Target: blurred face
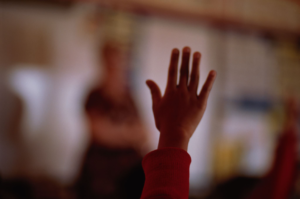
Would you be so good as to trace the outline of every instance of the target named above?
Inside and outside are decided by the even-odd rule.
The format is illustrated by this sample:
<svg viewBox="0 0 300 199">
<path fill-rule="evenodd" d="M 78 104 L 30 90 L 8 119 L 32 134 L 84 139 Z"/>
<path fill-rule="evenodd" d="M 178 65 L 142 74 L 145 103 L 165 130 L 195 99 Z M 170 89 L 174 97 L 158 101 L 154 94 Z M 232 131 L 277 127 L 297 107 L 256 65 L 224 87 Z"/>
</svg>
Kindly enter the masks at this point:
<svg viewBox="0 0 300 199">
<path fill-rule="evenodd" d="M 108 90 L 111 90 L 115 92 L 119 92 L 120 94 L 125 90 L 127 83 L 128 85 L 127 68 L 128 70 L 127 64 L 128 64 L 127 60 L 127 56 L 125 52 L 117 45 L 115 44 L 107 43 L 103 48 L 102 53 L 106 75 L 105 76 L 105 83 L 107 87 Z"/>
<path fill-rule="evenodd" d="M 126 56 L 124 52 L 116 45 L 110 44 L 106 44 L 103 49 L 103 58 L 105 66 L 104 66 L 108 73 L 116 73 L 120 72 L 121 73 L 125 72 L 126 66 Z"/>
</svg>

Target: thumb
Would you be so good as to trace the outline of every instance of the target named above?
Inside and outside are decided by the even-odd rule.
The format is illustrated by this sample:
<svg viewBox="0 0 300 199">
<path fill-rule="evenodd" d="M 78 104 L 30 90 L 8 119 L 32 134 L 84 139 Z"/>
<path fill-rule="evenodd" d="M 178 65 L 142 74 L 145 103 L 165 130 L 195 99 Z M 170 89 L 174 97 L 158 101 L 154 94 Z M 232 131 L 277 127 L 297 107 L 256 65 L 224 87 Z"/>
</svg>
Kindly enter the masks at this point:
<svg viewBox="0 0 300 199">
<path fill-rule="evenodd" d="M 147 80 L 146 83 L 149 88 L 151 92 L 153 107 L 153 109 L 157 109 L 156 108 L 158 104 L 161 99 L 161 92 L 158 86 L 155 82 L 151 80 Z"/>
</svg>

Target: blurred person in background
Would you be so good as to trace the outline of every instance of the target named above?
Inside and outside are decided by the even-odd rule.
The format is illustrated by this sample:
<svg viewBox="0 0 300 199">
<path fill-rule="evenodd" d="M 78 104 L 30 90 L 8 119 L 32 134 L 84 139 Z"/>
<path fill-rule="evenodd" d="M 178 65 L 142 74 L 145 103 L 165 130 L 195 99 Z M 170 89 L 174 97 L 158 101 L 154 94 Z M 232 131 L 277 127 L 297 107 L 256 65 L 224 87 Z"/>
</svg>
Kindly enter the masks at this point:
<svg viewBox="0 0 300 199">
<path fill-rule="evenodd" d="M 0 102 L 0 163 L 1 161 L 0 168 L 0 174 L 11 177 L 17 175 L 17 173 L 20 174 L 20 168 L 18 168 L 18 162 L 20 158 L 17 157 L 20 155 L 20 150 L 17 149 L 20 144 L 21 138 L 20 133 L 22 110 L 24 105 L 20 97 L 12 90 L 8 84 L 7 80 L 7 76 L 6 72 L 1 71 L 0 76 L 0 91 L 1 95 Z"/>
<path fill-rule="evenodd" d="M 8 83 L 7 79 L 9 75 L 7 71 L 1 68 L 0 79 L 0 91 L 1 95 L 0 100 L 0 198 L 31 198 L 32 195 L 29 183 L 25 180 L 26 176 L 27 156 L 26 152 L 24 149 L 24 142 L 23 137 L 21 133 L 21 118 L 23 114 L 24 105 L 22 100 L 18 94 L 12 89 Z"/>
<path fill-rule="evenodd" d="M 91 136 L 91 144 L 87 151 L 83 164 L 81 173 L 77 184 L 77 188 L 80 198 L 140 198 L 144 181 L 144 174 L 141 165 L 142 156 L 140 152 L 147 141 L 145 129 L 137 108 L 130 92 L 128 74 L 128 56 L 118 43 L 111 41 L 106 41 L 101 52 L 103 60 L 105 73 L 103 81 L 98 83 L 89 93 L 85 103 L 85 109 Z"/>
<path fill-rule="evenodd" d="M 0 22 L 1 26 L 0 31 L 0 113 L 0 174 L 2 178 L 0 190 L 0 198 L 67 198 L 69 193 L 64 189 L 72 183 L 78 172 L 81 161 L 87 145 L 88 138 L 82 105 L 93 76 L 95 44 L 96 37 L 92 25 L 91 10 L 80 7 L 42 6 L 20 5 L 16 4 L 6 5 L 2 4 L 0 8 L 1 16 Z"/>
<path fill-rule="evenodd" d="M 285 120 L 283 129 L 278 139 L 273 164 L 270 170 L 267 175 L 263 178 L 259 184 L 247 199 L 263 199 L 261 198 L 277 199 L 290 198 L 296 194 L 295 185 L 296 181 L 296 177 L 298 173 L 297 168 L 297 163 L 298 159 L 297 148 L 299 143 L 298 138 L 299 134 L 297 125 L 299 120 L 299 108 L 297 104 L 296 98 L 286 100 L 285 107 Z"/>
<path fill-rule="evenodd" d="M 283 129 L 278 138 L 276 150 L 274 154 L 274 158 L 273 163 L 267 174 L 262 178 L 242 176 L 232 178 L 218 185 L 206 199 L 227 199 L 231 198 L 238 199 L 279 199 L 298 198 L 299 194 L 297 179 L 299 175 L 297 169 L 298 154 L 297 153 L 298 139 L 299 133 L 297 127 L 299 119 L 299 108 L 295 99 L 290 99 L 285 102 L 284 106 L 285 110 L 284 114 L 285 120 Z"/>
</svg>

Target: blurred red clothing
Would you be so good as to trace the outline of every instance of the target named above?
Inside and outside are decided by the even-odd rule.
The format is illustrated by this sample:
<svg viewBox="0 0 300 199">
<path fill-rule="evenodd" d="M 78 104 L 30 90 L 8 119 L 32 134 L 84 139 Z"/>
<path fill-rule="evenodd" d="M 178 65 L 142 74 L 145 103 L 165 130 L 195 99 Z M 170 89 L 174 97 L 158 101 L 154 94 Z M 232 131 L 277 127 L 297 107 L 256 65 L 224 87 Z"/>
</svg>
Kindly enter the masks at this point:
<svg viewBox="0 0 300 199">
<path fill-rule="evenodd" d="M 287 128 L 280 138 L 278 144 L 276 151 L 273 165 L 270 171 L 267 175 L 262 181 L 260 185 L 255 189 L 248 199 L 287 199 L 291 193 L 294 184 L 297 171 L 297 131 L 295 127 L 292 126 Z"/>
<path fill-rule="evenodd" d="M 141 199 L 169 199 L 173 198 L 180 199 L 188 199 L 189 193 L 189 169 L 191 161 L 191 158 L 187 152 L 182 149 L 176 148 L 163 148 L 151 152 L 144 157 L 143 162 L 143 167 L 145 174 L 145 183 Z"/>
</svg>

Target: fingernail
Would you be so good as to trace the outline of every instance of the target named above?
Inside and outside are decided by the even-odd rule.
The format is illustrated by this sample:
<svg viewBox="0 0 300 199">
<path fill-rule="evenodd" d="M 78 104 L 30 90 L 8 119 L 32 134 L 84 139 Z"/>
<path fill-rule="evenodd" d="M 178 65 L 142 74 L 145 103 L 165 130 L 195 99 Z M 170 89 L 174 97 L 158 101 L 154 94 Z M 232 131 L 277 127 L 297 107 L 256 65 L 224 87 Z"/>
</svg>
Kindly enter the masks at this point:
<svg viewBox="0 0 300 199">
<path fill-rule="evenodd" d="M 199 52 L 195 52 L 194 55 L 195 58 L 200 58 L 201 54 Z"/>
<path fill-rule="evenodd" d="M 184 47 L 183 50 L 183 52 L 189 53 L 191 51 L 190 47 Z"/>
<path fill-rule="evenodd" d="M 173 54 L 179 54 L 179 50 L 176 48 L 175 47 L 172 51 Z"/>
<path fill-rule="evenodd" d="M 211 71 L 211 75 L 214 76 L 218 75 L 217 74 L 216 71 L 212 70 L 214 71 Z"/>
</svg>

